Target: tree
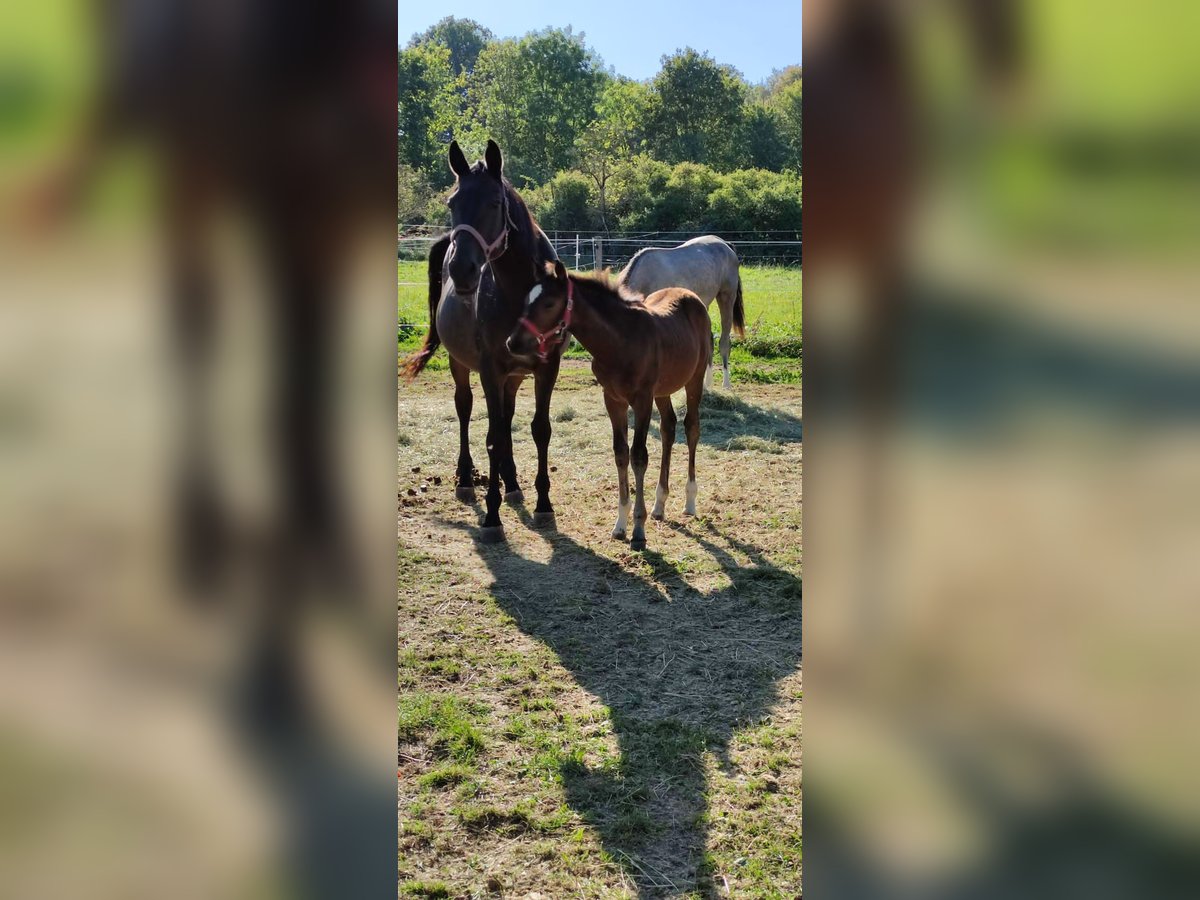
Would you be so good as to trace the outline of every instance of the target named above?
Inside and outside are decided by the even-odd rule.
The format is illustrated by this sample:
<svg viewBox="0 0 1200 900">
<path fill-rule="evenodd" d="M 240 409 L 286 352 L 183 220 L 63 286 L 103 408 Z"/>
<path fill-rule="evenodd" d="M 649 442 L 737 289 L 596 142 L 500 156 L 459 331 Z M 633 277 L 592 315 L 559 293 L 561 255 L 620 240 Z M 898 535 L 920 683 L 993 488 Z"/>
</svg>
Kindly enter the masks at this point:
<svg viewBox="0 0 1200 900">
<path fill-rule="evenodd" d="M 442 151 L 436 133 L 439 120 L 444 114 L 447 105 L 453 102 L 453 80 L 450 70 L 449 49 L 436 44 L 421 44 L 399 51 L 397 88 L 398 104 L 398 160 L 431 176 L 439 169 L 444 172 L 446 166 L 438 164 Z M 446 183 L 439 173 L 437 179 L 439 183 Z"/>
<path fill-rule="evenodd" d="M 742 162 L 747 167 L 780 171 L 788 164 L 790 149 L 788 141 L 784 134 L 785 125 L 783 117 L 775 108 L 760 103 L 756 103 L 748 106 L 745 113 L 744 134 L 744 146 L 745 154 Z"/>
<path fill-rule="evenodd" d="M 478 57 L 485 46 L 494 39 L 494 35 L 490 30 L 471 19 L 460 19 L 448 15 L 422 33 L 414 34 L 408 45 L 410 48 L 427 43 L 433 43 L 446 47 L 450 53 L 449 61 L 452 72 L 457 77 L 473 71 Z"/>
<path fill-rule="evenodd" d="M 669 162 L 689 161 L 707 164 L 724 171 L 736 167 L 740 162 L 743 125 L 743 106 L 748 90 L 741 76 L 731 67 L 718 64 L 709 56 L 688 48 L 663 58 L 662 68 L 652 81 L 651 139 L 648 143 L 657 156 Z"/>
<path fill-rule="evenodd" d="M 798 65 L 791 65 L 782 69 L 774 70 L 768 78 L 763 88 L 764 95 L 761 99 L 765 102 L 769 102 L 785 89 L 802 80 L 802 67 Z"/>
<path fill-rule="evenodd" d="M 593 119 L 596 101 L 607 77 L 597 56 L 584 45 L 583 36 L 567 30 L 547 29 L 516 40 L 494 41 L 480 53 L 470 85 L 472 131 L 469 127 L 467 144 L 474 145 L 488 135 L 499 143 L 506 155 L 506 172 L 540 183 L 573 163 L 575 140 Z"/>
<path fill-rule="evenodd" d="M 608 144 L 612 154 L 611 160 L 628 159 L 645 151 L 645 144 L 653 100 L 648 84 L 617 76 L 607 82 L 596 105 L 596 116 L 608 129 Z"/>
<path fill-rule="evenodd" d="M 617 125 L 610 120 L 601 119 L 594 122 L 576 139 L 575 152 L 579 170 L 592 179 L 596 188 L 599 204 L 600 226 L 608 232 L 606 185 L 612 173 L 613 161 L 619 157 L 624 136 Z"/>
<path fill-rule="evenodd" d="M 781 135 L 787 146 L 786 158 L 782 167 L 793 170 L 798 173 L 802 170 L 802 68 L 797 65 L 773 72 L 766 84 L 764 102 L 779 115 Z"/>
</svg>

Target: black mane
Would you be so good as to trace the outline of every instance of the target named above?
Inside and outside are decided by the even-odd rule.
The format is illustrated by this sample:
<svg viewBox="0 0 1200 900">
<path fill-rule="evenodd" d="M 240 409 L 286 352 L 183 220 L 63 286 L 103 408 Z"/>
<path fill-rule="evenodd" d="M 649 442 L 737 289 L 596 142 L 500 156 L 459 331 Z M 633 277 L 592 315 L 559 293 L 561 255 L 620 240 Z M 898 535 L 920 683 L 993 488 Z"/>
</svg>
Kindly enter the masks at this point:
<svg viewBox="0 0 1200 900">
<path fill-rule="evenodd" d="M 502 178 L 502 184 L 507 200 L 510 218 L 516 229 L 517 235 L 532 257 L 536 257 L 536 251 L 538 246 L 536 222 L 523 199 L 507 178 Z M 472 167 L 471 172 L 475 175 L 484 174 L 486 170 L 486 163 L 482 160 L 478 160 Z"/>
</svg>

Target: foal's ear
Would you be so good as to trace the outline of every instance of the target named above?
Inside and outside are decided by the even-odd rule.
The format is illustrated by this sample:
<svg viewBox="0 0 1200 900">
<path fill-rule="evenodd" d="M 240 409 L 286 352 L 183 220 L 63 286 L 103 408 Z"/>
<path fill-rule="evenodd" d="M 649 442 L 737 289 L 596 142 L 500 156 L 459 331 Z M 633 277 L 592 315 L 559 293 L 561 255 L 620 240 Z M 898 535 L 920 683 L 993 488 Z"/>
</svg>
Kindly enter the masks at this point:
<svg viewBox="0 0 1200 900">
<path fill-rule="evenodd" d="M 489 139 L 487 145 L 485 156 L 486 167 L 489 173 L 498 180 L 501 180 L 503 175 L 503 158 L 499 147 L 493 140 Z"/>
<path fill-rule="evenodd" d="M 567 271 L 561 260 L 555 260 L 554 265 L 554 276 L 557 281 L 562 284 L 566 284 L 568 278 Z"/>
<path fill-rule="evenodd" d="M 466 158 L 456 140 L 451 142 L 448 155 L 449 165 L 452 172 L 459 176 L 464 176 L 470 173 L 470 166 Z"/>
</svg>

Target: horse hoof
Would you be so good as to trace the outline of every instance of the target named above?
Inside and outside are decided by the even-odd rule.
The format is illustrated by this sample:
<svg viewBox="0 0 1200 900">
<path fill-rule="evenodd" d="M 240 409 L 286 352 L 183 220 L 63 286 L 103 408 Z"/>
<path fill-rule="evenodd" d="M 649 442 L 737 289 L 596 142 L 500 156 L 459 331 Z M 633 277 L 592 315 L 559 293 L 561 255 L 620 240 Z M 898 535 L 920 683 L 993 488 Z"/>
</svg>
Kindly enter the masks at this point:
<svg viewBox="0 0 1200 900">
<path fill-rule="evenodd" d="M 522 490 L 519 489 L 506 493 L 504 498 L 506 502 L 513 505 L 523 503 L 524 501 L 524 495 Z"/>
<path fill-rule="evenodd" d="M 644 550 L 646 547 L 646 541 L 644 537 L 642 538 L 635 538 L 631 540 L 629 545 L 631 550 L 638 551 Z"/>
<path fill-rule="evenodd" d="M 542 512 L 534 512 L 532 521 L 535 528 L 542 529 L 556 529 L 556 519 L 554 511 Z"/>
<path fill-rule="evenodd" d="M 623 530 L 613 530 L 610 536 L 614 539 L 624 541 L 626 537 L 626 532 Z"/>
<path fill-rule="evenodd" d="M 666 515 L 662 512 L 652 511 L 651 518 L 658 521 L 663 521 Z"/>
<path fill-rule="evenodd" d="M 458 486 L 455 491 L 456 499 L 462 502 L 469 503 L 474 503 L 476 496 L 473 487 L 467 486 Z"/>
<path fill-rule="evenodd" d="M 482 544 L 495 544 L 504 542 L 506 539 L 503 526 L 484 526 L 480 528 L 478 540 Z"/>
</svg>

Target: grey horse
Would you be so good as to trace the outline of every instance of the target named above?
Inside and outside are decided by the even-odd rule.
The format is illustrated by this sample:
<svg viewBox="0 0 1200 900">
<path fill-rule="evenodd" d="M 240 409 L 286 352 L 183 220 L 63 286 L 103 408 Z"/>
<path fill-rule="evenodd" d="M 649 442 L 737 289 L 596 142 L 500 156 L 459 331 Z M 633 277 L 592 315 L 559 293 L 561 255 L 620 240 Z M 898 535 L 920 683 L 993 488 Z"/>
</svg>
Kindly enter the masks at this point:
<svg viewBox="0 0 1200 900">
<path fill-rule="evenodd" d="M 720 311 L 721 325 L 720 347 L 725 389 L 731 386 L 729 371 L 730 332 L 735 329 L 739 336 L 744 335 L 744 309 L 738 257 L 733 248 L 723 240 L 713 235 L 705 235 L 688 241 L 675 248 L 646 248 L 638 252 L 619 276 L 619 284 L 643 297 L 669 287 L 682 287 L 694 292 L 707 307 L 716 299 Z M 711 370 L 706 377 L 706 387 L 711 386 Z"/>
</svg>

